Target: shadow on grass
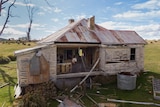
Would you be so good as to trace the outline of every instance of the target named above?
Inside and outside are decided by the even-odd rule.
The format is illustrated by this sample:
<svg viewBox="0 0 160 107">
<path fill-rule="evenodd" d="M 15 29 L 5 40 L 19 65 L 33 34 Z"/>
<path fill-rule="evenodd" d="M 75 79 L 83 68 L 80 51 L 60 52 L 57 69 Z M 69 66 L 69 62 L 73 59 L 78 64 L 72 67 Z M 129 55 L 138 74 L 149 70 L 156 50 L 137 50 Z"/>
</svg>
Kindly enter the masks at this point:
<svg viewBox="0 0 160 107">
<path fill-rule="evenodd" d="M 16 79 L 7 74 L 4 70 L 0 69 L 0 75 L 1 75 L 3 80 L 5 83 L 9 83 L 8 88 L 8 95 L 10 99 L 9 99 L 11 103 L 13 101 L 12 97 L 13 99 L 13 97 L 11 93 L 12 92 L 11 88 L 12 90 L 11 86 L 12 88 L 15 84 L 16 86 L 16 82 L 13 80 Z"/>
<path fill-rule="evenodd" d="M 91 97 L 95 99 L 94 100 L 98 102 L 101 102 L 108 103 L 102 99 L 108 99 L 106 98 L 113 99 L 119 99 L 129 101 L 145 102 L 149 102 L 158 103 L 159 105 L 159 101 L 158 101 L 153 98 L 153 94 L 152 89 L 153 89 L 152 84 L 152 78 L 156 78 L 160 79 L 160 74 L 158 73 L 153 72 L 149 71 L 150 72 L 144 72 L 140 74 L 137 76 L 136 89 L 132 90 L 124 90 L 118 89 L 117 85 L 117 81 L 116 80 L 111 83 L 107 84 L 103 84 L 103 85 L 98 87 L 98 88 L 94 90 L 87 90 L 88 93 L 94 95 Z M 144 105 L 127 104 L 121 103 L 116 103 L 121 107 L 150 107 L 154 107 L 156 106 Z M 83 101 L 89 106 L 90 101 L 85 101 L 85 98 Z M 97 90 L 101 93 L 100 94 L 96 95 Z M 100 96 L 101 95 L 105 96 L 104 97 L 104 98 Z"/>
</svg>

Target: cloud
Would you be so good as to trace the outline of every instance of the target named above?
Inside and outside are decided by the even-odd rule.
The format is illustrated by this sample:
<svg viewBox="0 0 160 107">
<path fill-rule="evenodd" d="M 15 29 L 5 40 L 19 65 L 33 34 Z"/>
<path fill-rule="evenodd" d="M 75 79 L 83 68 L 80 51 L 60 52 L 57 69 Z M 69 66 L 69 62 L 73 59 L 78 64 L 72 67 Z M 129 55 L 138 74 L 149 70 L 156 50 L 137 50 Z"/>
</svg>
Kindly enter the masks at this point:
<svg viewBox="0 0 160 107">
<path fill-rule="evenodd" d="M 129 10 L 125 12 L 114 15 L 113 18 L 124 19 L 124 20 L 129 19 L 133 19 L 135 22 L 135 20 L 137 21 L 145 19 L 150 20 L 148 19 L 155 18 L 159 18 L 160 14 L 160 1 L 158 0 L 150 0 L 148 1 L 143 3 L 139 3 L 132 6 L 131 7 L 132 10 Z M 144 10 L 144 9 L 148 9 L 149 10 Z"/>
<path fill-rule="evenodd" d="M 44 27 L 45 25 L 34 23 L 32 23 L 32 28 Z M 29 23 L 28 24 L 29 26 Z"/>
<path fill-rule="evenodd" d="M 22 37 L 26 36 L 26 32 L 23 32 L 13 28 L 6 28 L 3 33 L 2 36 L 2 37 L 7 38 L 12 38 L 19 39 L 17 38 Z"/>
<path fill-rule="evenodd" d="M 107 22 L 102 23 L 98 24 L 108 29 L 119 30 L 129 30 L 136 31 L 139 35 L 145 39 L 160 39 L 160 25 L 158 24 L 154 24 L 138 25 L 130 25 L 127 23 L 121 22 L 117 22 L 109 21 Z"/>
<path fill-rule="evenodd" d="M 132 28 L 140 34 L 140 35 L 146 39 L 160 39 L 160 28 L 159 30 L 160 26 L 159 24 L 148 24 L 150 25 L 146 25 L 136 26 Z"/>
<path fill-rule="evenodd" d="M 58 22 L 60 20 L 56 18 L 52 18 L 51 20 L 55 22 Z"/>
<path fill-rule="evenodd" d="M 77 15 L 74 17 L 78 20 L 81 19 L 86 18 L 86 14 L 82 13 L 83 14 Z"/>
<path fill-rule="evenodd" d="M 55 32 L 57 31 L 55 30 L 46 30 L 44 31 L 50 34 L 54 33 Z"/>
<path fill-rule="evenodd" d="M 46 14 L 43 12 L 38 12 L 37 14 L 40 16 L 44 16 Z"/>
<path fill-rule="evenodd" d="M 24 24 L 20 24 L 12 25 L 8 25 L 9 27 L 14 28 L 26 28 L 27 30 L 27 28 L 29 24 L 30 23 L 26 23 Z M 44 27 L 44 25 L 35 23 L 32 23 L 32 29 L 35 28 L 40 27 Z"/>
<path fill-rule="evenodd" d="M 26 23 L 24 24 L 20 24 L 12 25 L 8 25 L 12 28 L 27 28 L 28 24 Z"/>
<path fill-rule="evenodd" d="M 48 6 L 43 6 L 39 7 L 45 12 L 52 13 L 52 12 L 57 13 L 59 13 L 63 11 L 61 9 L 57 7 L 53 8 Z"/>
<path fill-rule="evenodd" d="M 116 30 L 123 29 L 129 29 L 130 27 L 130 26 L 126 24 L 128 23 L 121 22 L 108 21 L 106 22 L 101 23 L 98 25 L 100 25 L 108 29 L 118 29 Z"/>
<path fill-rule="evenodd" d="M 7 12 L 5 9 L 2 9 L 1 12 L 1 16 L 4 17 L 6 16 Z"/>
<path fill-rule="evenodd" d="M 26 36 L 27 26 L 28 28 L 29 23 L 24 23 L 26 24 L 21 24 L 11 25 L 7 25 L 10 27 L 6 28 L 5 29 L 2 35 L 3 38 L 12 38 L 19 39 L 17 38 Z M 31 34 L 38 31 L 44 31 L 45 33 L 45 26 L 47 25 L 41 24 L 32 23 L 32 27 Z M 0 26 L 1 29 L 3 27 L 1 26 Z"/>
<path fill-rule="evenodd" d="M 15 5 L 24 6 L 36 7 L 35 6 L 35 4 L 29 3 L 25 4 L 27 3 L 19 2 L 15 2 Z"/>
<path fill-rule="evenodd" d="M 149 1 L 142 3 L 136 4 L 131 7 L 134 9 L 160 9 L 160 1 L 158 0 L 149 0 Z"/>
<path fill-rule="evenodd" d="M 75 21 L 78 20 L 82 19 L 87 17 L 88 18 L 86 14 L 82 13 L 81 14 L 75 15 L 70 15 L 69 17 L 69 15 L 65 17 L 63 17 L 63 20 L 74 19 Z"/>
<path fill-rule="evenodd" d="M 42 6 L 40 7 L 44 12 L 48 12 L 51 13 L 53 9 L 51 7 L 47 6 L 46 7 Z"/>
<path fill-rule="evenodd" d="M 116 18 L 120 18 L 131 19 L 135 18 L 134 19 L 136 18 L 137 19 L 141 18 L 139 19 L 144 19 L 148 18 L 146 19 L 152 18 L 156 18 L 157 16 L 157 19 L 160 15 L 160 10 L 156 11 L 155 10 L 146 12 L 138 11 L 129 11 L 119 14 L 114 15 L 113 17 Z"/>
<path fill-rule="evenodd" d="M 113 5 L 119 5 L 123 4 L 123 2 L 117 2 Z"/>
<path fill-rule="evenodd" d="M 55 14 L 56 13 L 60 13 L 62 10 L 56 7 L 54 9 Z"/>
</svg>

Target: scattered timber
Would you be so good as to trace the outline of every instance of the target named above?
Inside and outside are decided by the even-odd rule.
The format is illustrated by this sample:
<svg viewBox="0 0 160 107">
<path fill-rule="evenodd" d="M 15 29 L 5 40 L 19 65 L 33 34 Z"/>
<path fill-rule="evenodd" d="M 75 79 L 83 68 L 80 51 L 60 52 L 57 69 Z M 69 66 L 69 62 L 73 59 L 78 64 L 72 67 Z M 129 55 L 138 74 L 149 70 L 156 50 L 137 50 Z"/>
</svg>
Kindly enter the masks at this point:
<svg viewBox="0 0 160 107">
<path fill-rule="evenodd" d="M 147 105 L 160 106 L 160 104 L 155 103 L 151 102 L 141 102 L 131 101 L 121 100 L 111 99 L 107 99 L 107 101 L 113 102 L 124 103 L 137 104 L 143 105 Z"/>
<path fill-rule="evenodd" d="M 90 72 L 78 72 L 80 73 L 75 73 L 61 74 L 57 75 L 58 80 L 59 79 L 63 78 L 67 78 L 80 77 L 84 77 Z M 94 71 L 90 73 L 90 76 L 103 75 L 104 75 L 107 74 L 102 71 L 95 71 L 94 73 Z"/>
<path fill-rule="evenodd" d="M 88 73 L 80 83 L 75 86 L 72 90 L 69 91 L 72 92 L 77 88 L 89 77 L 91 73 L 97 65 L 100 60 L 99 58 L 98 58 L 94 65 Z"/>
<path fill-rule="evenodd" d="M 80 105 L 68 98 L 66 98 L 57 106 L 60 107 L 83 107 Z"/>
<path fill-rule="evenodd" d="M 96 104 L 97 107 L 99 107 L 97 102 L 87 94 L 85 95 L 95 104 Z"/>
<path fill-rule="evenodd" d="M 10 84 L 8 83 L 6 83 L 2 85 L 1 84 L 0 88 L 2 88 Z"/>
<path fill-rule="evenodd" d="M 90 93 L 87 94 L 92 95 L 99 97 L 104 97 L 105 99 L 105 95 L 96 94 Z"/>
<path fill-rule="evenodd" d="M 4 102 L 2 106 L 3 107 L 5 107 L 6 102 Z"/>
</svg>

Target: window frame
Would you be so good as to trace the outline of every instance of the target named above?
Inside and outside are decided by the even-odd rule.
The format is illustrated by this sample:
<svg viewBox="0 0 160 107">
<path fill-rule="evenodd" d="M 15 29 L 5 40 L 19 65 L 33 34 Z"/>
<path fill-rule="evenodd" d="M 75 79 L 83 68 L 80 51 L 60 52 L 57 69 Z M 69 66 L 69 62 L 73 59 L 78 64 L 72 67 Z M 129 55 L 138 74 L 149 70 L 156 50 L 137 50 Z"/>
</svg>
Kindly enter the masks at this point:
<svg viewBox="0 0 160 107">
<path fill-rule="evenodd" d="M 131 61 L 135 61 L 136 59 L 136 48 L 130 48 L 130 59 Z"/>
</svg>

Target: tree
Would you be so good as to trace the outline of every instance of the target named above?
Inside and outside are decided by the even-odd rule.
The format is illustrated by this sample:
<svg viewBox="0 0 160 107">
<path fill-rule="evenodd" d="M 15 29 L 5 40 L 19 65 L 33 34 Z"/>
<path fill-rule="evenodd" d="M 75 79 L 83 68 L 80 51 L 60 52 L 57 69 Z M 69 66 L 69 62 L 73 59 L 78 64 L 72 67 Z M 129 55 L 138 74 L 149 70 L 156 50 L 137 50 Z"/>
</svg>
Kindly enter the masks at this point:
<svg viewBox="0 0 160 107">
<path fill-rule="evenodd" d="M 0 3 L 0 15 L 1 17 L 2 10 L 6 8 L 7 7 L 2 7 L 5 5 L 3 4 L 10 3 L 7 10 L 7 14 L 4 24 L 2 25 L 2 29 L 0 31 L 0 36 L 1 36 L 3 32 L 6 27 L 7 23 L 9 22 L 9 18 L 13 16 L 11 14 L 11 9 L 14 5 L 16 1 L 17 0 L 13 0 L 13 2 L 11 2 L 8 0 L 1 0 Z"/>
<path fill-rule="evenodd" d="M 31 4 L 31 0 L 24 0 L 25 4 L 26 4 L 27 12 L 28 12 L 29 24 L 27 30 L 26 34 L 27 32 L 27 37 L 28 41 L 31 41 L 31 37 L 30 34 L 32 26 L 33 20 L 33 16 L 36 10 L 36 8 L 35 7 L 30 5 Z"/>
<path fill-rule="evenodd" d="M 0 0 L 0 18 L 2 15 L 2 11 L 3 9 L 7 10 L 7 12 L 5 20 L 3 26 L 2 24 L 2 28 L 0 28 L 0 36 L 1 36 L 3 32 L 6 27 L 7 23 L 9 22 L 9 18 L 14 16 L 11 15 L 11 10 L 13 9 L 11 9 L 14 5 L 16 1 L 17 0 Z M 33 16 L 36 10 L 37 9 L 33 6 L 35 5 L 31 5 L 31 0 L 24 0 L 24 1 L 26 5 L 28 15 L 29 21 L 29 23 L 26 34 L 27 34 L 28 41 L 32 40 L 31 39 L 30 33 L 31 31 L 33 20 Z M 54 7 L 51 5 L 50 4 L 47 0 L 44 0 L 47 4 L 49 7 Z M 7 4 L 7 6 L 4 5 Z"/>
</svg>

